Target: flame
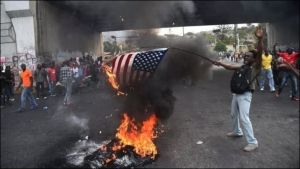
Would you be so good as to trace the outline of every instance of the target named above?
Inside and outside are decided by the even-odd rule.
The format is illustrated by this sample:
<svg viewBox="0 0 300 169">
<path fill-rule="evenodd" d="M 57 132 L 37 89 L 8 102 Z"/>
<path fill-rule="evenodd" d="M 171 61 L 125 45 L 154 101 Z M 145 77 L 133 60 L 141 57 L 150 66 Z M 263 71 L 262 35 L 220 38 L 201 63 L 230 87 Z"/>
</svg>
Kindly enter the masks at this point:
<svg viewBox="0 0 300 169">
<path fill-rule="evenodd" d="M 102 66 L 104 67 L 106 74 L 108 78 L 108 80 L 111 84 L 113 87 L 113 88 L 118 89 L 119 87 L 119 86 L 115 81 L 115 74 L 112 73 L 112 68 L 107 65 L 103 63 Z"/>
<path fill-rule="evenodd" d="M 117 138 L 120 139 L 119 144 L 121 145 L 114 145 L 113 150 L 117 150 L 128 145 L 133 146 L 134 150 L 137 154 L 141 155 L 142 158 L 146 156 L 147 155 L 151 155 L 151 158 L 154 159 L 156 154 L 157 154 L 157 150 L 155 145 L 152 140 L 157 137 L 156 132 L 154 132 L 154 128 L 157 123 L 158 120 L 154 113 L 150 117 L 150 118 L 145 121 L 144 121 L 142 125 L 138 125 L 134 124 L 135 120 L 134 118 L 130 119 L 128 115 L 125 112 L 123 115 L 123 120 L 120 126 L 117 130 L 119 131 L 116 135 Z"/>
</svg>

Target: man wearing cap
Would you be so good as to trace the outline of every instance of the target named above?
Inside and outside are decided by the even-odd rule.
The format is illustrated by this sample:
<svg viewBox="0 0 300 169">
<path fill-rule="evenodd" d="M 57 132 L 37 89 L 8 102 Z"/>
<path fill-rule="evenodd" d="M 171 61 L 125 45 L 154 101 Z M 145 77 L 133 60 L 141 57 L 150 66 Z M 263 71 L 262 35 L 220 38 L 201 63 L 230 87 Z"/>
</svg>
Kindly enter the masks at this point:
<svg viewBox="0 0 300 169">
<path fill-rule="evenodd" d="M 33 88 L 33 81 L 32 72 L 28 69 L 26 69 L 26 65 L 25 64 L 21 64 L 21 68 L 22 70 L 20 74 L 20 82 L 17 88 L 18 91 L 20 87 L 22 84 L 23 88 L 21 96 L 21 106 L 19 110 L 17 111 L 22 112 L 26 111 L 25 110 L 26 102 L 26 98 L 29 97 L 32 105 L 30 109 L 33 110 L 33 109 L 37 109 L 37 104 L 35 99 L 31 91 Z"/>
</svg>

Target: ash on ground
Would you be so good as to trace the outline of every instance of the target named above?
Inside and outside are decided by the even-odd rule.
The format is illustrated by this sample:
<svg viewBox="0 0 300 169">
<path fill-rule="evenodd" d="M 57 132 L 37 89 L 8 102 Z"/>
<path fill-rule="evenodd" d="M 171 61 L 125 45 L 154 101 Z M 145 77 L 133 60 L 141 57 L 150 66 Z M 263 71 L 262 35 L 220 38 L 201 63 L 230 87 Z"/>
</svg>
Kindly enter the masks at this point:
<svg viewBox="0 0 300 169">
<path fill-rule="evenodd" d="M 125 146 L 125 147 L 115 151 L 111 150 L 114 144 L 118 143 L 118 139 L 112 139 L 114 140 L 104 141 L 98 144 L 90 140 L 80 140 L 76 143 L 74 147 L 66 157 L 54 160 L 54 161 L 49 163 L 40 168 L 121 168 L 142 167 L 146 165 L 154 162 L 150 155 L 143 158 L 138 154 L 134 152 L 134 147 L 130 146 Z M 104 151 L 99 148 L 105 146 L 106 150 Z"/>
</svg>

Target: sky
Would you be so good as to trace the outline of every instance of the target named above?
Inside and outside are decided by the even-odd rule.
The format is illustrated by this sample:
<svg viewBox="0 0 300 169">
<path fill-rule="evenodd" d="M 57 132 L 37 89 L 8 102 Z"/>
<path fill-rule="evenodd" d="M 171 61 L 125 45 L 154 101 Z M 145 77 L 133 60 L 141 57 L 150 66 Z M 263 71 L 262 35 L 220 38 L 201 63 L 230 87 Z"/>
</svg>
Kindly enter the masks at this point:
<svg viewBox="0 0 300 169">
<path fill-rule="evenodd" d="M 214 29 L 215 29 L 219 28 L 217 26 L 219 25 L 210 25 L 208 26 L 197 26 L 181 27 L 162 28 L 160 28 L 158 29 L 159 35 L 170 34 L 182 35 L 184 29 L 184 33 L 190 32 L 195 33 L 201 32 L 204 31 L 210 31 Z M 103 32 L 104 41 L 112 41 L 112 40 L 111 36 L 113 35 L 117 37 L 123 37 L 127 36 L 127 33 L 131 31 L 112 31 L 110 32 Z M 242 27 L 247 26 L 247 24 L 238 24 L 238 27 Z M 126 39 L 124 38 L 120 38 L 116 40 L 119 41 L 123 41 Z M 252 25 L 258 25 L 258 23 L 252 23 Z M 233 27 L 234 26 L 233 24 L 229 24 L 229 26 Z"/>
</svg>

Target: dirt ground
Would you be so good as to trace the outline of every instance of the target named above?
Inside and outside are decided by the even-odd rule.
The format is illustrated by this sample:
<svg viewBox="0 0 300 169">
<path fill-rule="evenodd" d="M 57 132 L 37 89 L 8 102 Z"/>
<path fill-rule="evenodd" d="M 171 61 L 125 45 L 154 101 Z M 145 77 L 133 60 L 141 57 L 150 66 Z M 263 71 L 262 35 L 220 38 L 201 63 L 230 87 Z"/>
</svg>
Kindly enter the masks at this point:
<svg viewBox="0 0 300 169">
<path fill-rule="evenodd" d="M 214 71 L 213 80 L 200 81 L 197 85 L 190 87 L 179 85 L 174 88 L 174 94 L 177 98 L 174 113 L 168 121 L 164 123 L 165 132 L 155 139 L 159 155 L 154 164 L 145 166 L 148 168 L 206 168 L 210 167 L 233 168 L 299 168 L 299 102 L 290 100 L 291 82 L 286 86 L 280 98 L 275 98 L 275 94 L 268 91 L 267 83 L 264 91 L 256 90 L 253 95 L 250 112 L 250 116 L 255 134 L 259 144 L 259 148 L 252 152 L 244 152 L 243 149 L 246 145 L 245 137 L 237 138 L 226 138 L 226 132 L 231 132 L 232 126 L 230 115 L 230 107 L 232 96 L 229 87 L 229 82 L 232 72 L 217 67 Z M 13 107 L 8 107 L 1 110 L 1 168 L 34 168 L 46 166 L 58 158 L 66 156 L 75 143 L 87 134 L 92 141 L 99 142 L 113 138 L 120 123 L 121 104 L 115 95 L 104 87 L 85 92 L 80 95 L 73 95 L 75 105 L 67 107 L 62 105 L 64 97 L 49 97 L 45 100 L 38 100 L 39 110 L 28 110 L 23 113 L 15 113 L 20 104 L 20 95 L 16 95 Z M 88 133 L 80 133 L 82 126 L 88 126 Z M 202 140 L 200 145 L 195 143 Z M 46 105 L 48 109 L 43 109 Z"/>
</svg>

